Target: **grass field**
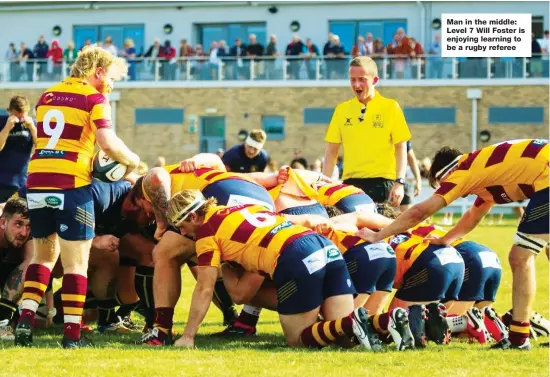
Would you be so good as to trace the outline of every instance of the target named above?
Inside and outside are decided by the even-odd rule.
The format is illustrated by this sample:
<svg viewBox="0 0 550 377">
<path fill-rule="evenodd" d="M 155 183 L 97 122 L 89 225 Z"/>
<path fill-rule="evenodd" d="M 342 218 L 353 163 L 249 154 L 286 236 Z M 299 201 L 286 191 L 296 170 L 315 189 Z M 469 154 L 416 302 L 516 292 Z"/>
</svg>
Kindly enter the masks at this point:
<svg viewBox="0 0 550 377">
<path fill-rule="evenodd" d="M 149 349 L 132 344 L 140 335 L 90 336 L 97 348 L 70 351 L 61 349 L 58 343 L 62 335 L 62 327 L 35 334 L 35 349 L 15 349 L 10 341 L 2 343 L 2 376 L 103 376 L 107 377 L 134 376 L 166 377 L 183 376 L 309 376 L 313 377 L 330 376 L 400 376 L 405 377 L 428 376 L 485 377 L 489 376 L 508 377 L 549 376 L 549 348 L 540 348 L 535 341 L 532 352 L 510 351 L 490 351 L 487 347 L 454 340 L 449 346 L 438 346 L 431 344 L 427 349 L 402 352 L 396 352 L 391 345 L 386 352 L 377 354 L 369 353 L 360 348 L 349 350 L 330 348 L 318 351 L 308 350 L 293 350 L 286 348 L 276 313 L 263 311 L 259 327 L 259 335 L 250 340 L 242 341 L 222 341 L 210 338 L 207 334 L 222 330 L 220 312 L 212 305 L 205 324 L 201 329 L 196 350 L 184 350 L 172 348 Z M 506 226 L 481 226 L 469 237 L 488 246 L 500 255 L 503 266 L 503 278 L 495 306 L 499 314 L 511 308 L 511 275 L 507 262 L 507 257 L 515 227 L 514 220 L 506 220 Z M 545 255 L 540 255 L 536 261 L 538 287 L 535 309 L 549 318 L 549 265 Z M 184 273 L 184 292 L 176 310 L 175 331 L 183 331 L 194 281 L 186 269 Z"/>
</svg>

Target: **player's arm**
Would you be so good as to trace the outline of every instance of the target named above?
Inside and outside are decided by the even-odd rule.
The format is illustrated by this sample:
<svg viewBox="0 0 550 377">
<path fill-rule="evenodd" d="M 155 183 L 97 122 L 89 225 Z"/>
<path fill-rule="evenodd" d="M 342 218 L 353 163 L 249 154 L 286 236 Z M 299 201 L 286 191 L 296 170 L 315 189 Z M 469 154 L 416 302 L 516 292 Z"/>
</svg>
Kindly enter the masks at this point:
<svg viewBox="0 0 550 377">
<path fill-rule="evenodd" d="M 332 176 L 332 173 L 336 164 L 340 147 L 340 143 L 336 143 L 328 142 L 326 147 L 324 159 L 323 170 L 323 174 L 328 177 Z"/>
<path fill-rule="evenodd" d="M 220 157 L 214 154 L 210 153 L 200 153 L 190 158 L 185 160 L 180 163 L 180 171 L 185 172 L 191 172 L 195 170 L 200 167 L 205 167 L 223 171 L 226 171 L 226 168 Z"/>
<path fill-rule="evenodd" d="M 246 304 L 250 303 L 257 293 L 266 278 L 258 273 L 244 271 L 241 273 L 241 268 L 237 269 L 229 264 L 225 262 L 222 266 L 223 280 L 231 297 L 237 305 Z"/>
<path fill-rule="evenodd" d="M 207 313 L 213 296 L 214 289 L 218 274 L 218 268 L 211 266 L 200 266 L 198 269 L 197 282 L 192 296 L 189 314 L 185 329 L 182 338 L 192 342 L 199 328 Z"/>
<path fill-rule="evenodd" d="M 494 203 L 485 201 L 480 204 L 477 200 L 472 207 L 468 209 L 453 228 L 447 232 L 447 234 L 440 238 L 440 243 L 448 245 L 469 233 L 480 223 L 494 205 Z"/>
<path fill-rule="evenodd" d="M 361 229 L 357 234 L 357 235 L 370 242 L 377 242 L 392 235 L 404 232 L 431 216 L 446 206 L 446 202 L 440 195 L 432 195 L 431 197 L 424 201 L 413 206 L 402 214 L 390 224 L 382 229 L 378 232 L 374 232 L 366 228 Z"/>
<path fill-rule="evenodd" d="M 157 224 L 157 231 L 155 234 L 155 238 L 159 237 L 160 238 L 168 226 L 168 221 L 166 216 L 171 190 L 171 179 L 169 174 L 164 168 L 157 167 L 150 170 L 145 177 L 143 181 L 143 187 L 151 202 Z"/>
<path fill-rule="evenodd" d="M 415 190 L 415 195 L 419 195 L 421 190 L 421 184 L 422 180 L 418 163 L 413 149 L 410 149 L 407 153 L 407 160 L 416 181 Z"/>
<path fill-rule="evenodd" d="M 358 228 L 367 228 L 375 230 L 383 228 L 391 224 L 393 220 L 377 213 L 354 212 L 337 216 L 336 216 L 331 219 L 334 223 L 339 224 L 354 224 Z"/>
<path fill-rule="evenodd" d="M 10 116 L 7 120 L 6 123 L 3 128 L 0 132 L 0 151 L 2 151 L 5 146 L 8 137 L 10 132 L 14 127 L 17 122 L 19 122 L 18 118 L 14 116 Z"/>
<path fill-rule="evenodd" d="M 139 164 L 140 160 L 139 156 L 131 151 L 126 145 L 115 133 L 111 128 L 99 128 L 96 133 L 96 138 L 98 146 L 112 159 L 120 163 L 128 166 L 127 173 L 132 172 Z"/>
</svg>

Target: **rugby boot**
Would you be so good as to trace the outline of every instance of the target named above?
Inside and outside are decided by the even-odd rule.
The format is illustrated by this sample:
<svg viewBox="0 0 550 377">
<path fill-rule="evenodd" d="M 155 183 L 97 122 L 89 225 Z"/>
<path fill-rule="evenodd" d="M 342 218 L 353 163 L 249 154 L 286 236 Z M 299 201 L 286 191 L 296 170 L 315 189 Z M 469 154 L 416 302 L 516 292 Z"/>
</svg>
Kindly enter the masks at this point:
<svg viewBox="0 0 550 377">
<path fill-rule="evenodd" d="M 126 328 L 132 331 L 139 331 L 140 327 L 131 319 L 131 315 L 129 315 L 122 318 L 120 316 L 118 317 L 119 319 L 123 324 Z"/>
<path fill-rule="evenodd" d="M 535 335 L 546 337 L 550 336 L 550 321 L 542 316 L 542 315 L 536 312 L 533 312 L 530 318 L 530 322 L 531 328 L 537 334 Z"/>
<path fill-rule="evenodd" d="M 11 327 L 11 322 L 8 318 L 4 320 L 0 321 L 0 340 L 14 340 L 15 338 L 12 326 Z"/>
<path fill-rule="evenodd" d="M 467 330 L 466 330 L 471 341 L 476 339 L 481 345 L 486 343 L 490 340 L 490 336 L 485 326 L 484 321 L 484 317 L 481 311 L 477 308 L 473 307 L 466 311 L 467 325 Z"/>
<path fill-rule="evenodd" d="M 425 321 L 427 318 L 426 309 L 425 305 L 413 305 L 408 308 L 408 312 L 409 326 L 414 340 L 414 344 L 416 348 L 425 348 L 427 341 L 425 331 Z"/>
<path fill-rule="evenodd" d="M 426 338 L 438 344 L 449 344 L 451 337 L 451 332 L 448 326 L 446 319 L 446 309 L 444 305 L 440 303 L 431 303 L 426 305 L 427 313 L 427 318 L 425 322 Z"/>
<path fill-rule="evenodd" d="M 152 346 L 171 346 L 173 343 L 172 338 L 172 334 L 171 329 L 166 335 L 162 336 L 160 334 L 160 330 L 157 328 L 151 328 L 147 333 L 143 335 L 141 339 L 137 344 Z"/>
<path fill-rule="evenodd" d="M 495 344 L 490 347 L 492 349 L 501 349 L 505 350 L 510 349 L 516 349 L 520 350 L 529 351 L 531 350 L 531 346 L 530 339 L 526 338 L 524 342 L 520 345 L 513 345 L 508 338 L 503 338 L 501 341 Z"/>
<path fill-rule="evenodd" d="M 414 349 L 414 338 L 409 325 L 409 318 L 408 314 L 406 310 L 401 308 L 396 308 L 391 311 L 390 315 L 390 319 L 388 325 L 388 331 L 390 332 L 391 336 L 397 347 L 397 351 L 402 351 L 406 349 Z"/>
<path fill-rule="evenodd" d="M 213 336 L 220 337 L 225 337 L 229 338 L 238 337 L 248 337 L 256 335 L 256 327 L 250 326 L 242 323 L 237 320 L 225 328 L 223 331 L 213 334 Z"/>
<path fill-rule="evenodd" d="M 483 311 L 484 313 L 484 323 L 486 328 L 489 332 L 492 338 L 497 342 L 501 341 L 504 338 L 508 337 L 508 329 L 502 321 L 498 315 L 492 307 L 486 306 Z"/>
<path fill-rule="evenodd" d="M 382 346 L 377 334 L 372 324 L 368 314 L 368 310 L 362 307 L 359 307 L 352 312 L 352 321 L 353 331 L 358 341 L 363 345 L 369 350 L 378 351 L 382 351 Z"/>
<path fill-rule="evenodd" d="M 72 340 L 65 337 L 63 337 L 62 341 L 62 345 L 64 349 L 69 349 L 88 348 L 93 347 L 93 345 L 90 340 L 86 339 L 87 338 L 82 337 L 78 340 Z"/>
<path fill-rule="evenodd" d="M 17 325 L 15 332 L 14 341 L 15 339 L 15 346 L 18 346 L 27 347 L 31 346 L 33 342 L 32 329 L 30 324 L 21 323 Z"/>
</svg>

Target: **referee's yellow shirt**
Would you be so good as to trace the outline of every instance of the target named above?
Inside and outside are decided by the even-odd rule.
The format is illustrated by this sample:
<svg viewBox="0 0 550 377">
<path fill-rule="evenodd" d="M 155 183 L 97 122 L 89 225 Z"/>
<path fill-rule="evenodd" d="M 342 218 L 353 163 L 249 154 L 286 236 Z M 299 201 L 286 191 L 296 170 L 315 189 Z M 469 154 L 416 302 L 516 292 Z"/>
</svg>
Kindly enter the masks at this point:
<svg viewBox="0 0 550 377">
<path fill-rule="evenodd" d="M 355 97 L 338 105 L 335 110 L 325 137 L 326 142 L 342 144 L 344 150 L 343 173 L 343 179 L 356 178 L 384 178 L 392 180 L 396 180 L 395 144 L 408 141 L 411 137 L 402 109 L 395 100 L 383 97 L 377 90 L 373 99 L 367 103 L 367 109 L 361 122 L 361 110 L 364 105 Z"/>
</svg>

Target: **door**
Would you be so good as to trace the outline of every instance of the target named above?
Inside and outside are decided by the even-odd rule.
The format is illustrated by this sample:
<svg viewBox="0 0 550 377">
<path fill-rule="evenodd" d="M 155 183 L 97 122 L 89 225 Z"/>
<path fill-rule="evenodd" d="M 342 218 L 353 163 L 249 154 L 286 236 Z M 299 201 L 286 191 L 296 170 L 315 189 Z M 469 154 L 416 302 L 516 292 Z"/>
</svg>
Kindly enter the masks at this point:
<svg viewBox="0 0 550 377">
<path fill-rule="evenodd" d="M 200 125 L 200 143 L 199 148 L 201 153 L 215 153 L 219 148 L 225 149 L 225 116 L 206 116 L 201 118 Z"/>
<path fill-rule="evenodd" d="M 112 42 L 117 49 L 118 50 L 123 48 L 124 36 L 124 26 L 100 26 L 100 39 L 103 43 L 106 37 L 110 36 L 112 38 Z"/>
</svg>

